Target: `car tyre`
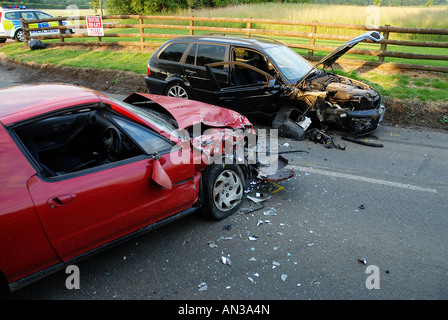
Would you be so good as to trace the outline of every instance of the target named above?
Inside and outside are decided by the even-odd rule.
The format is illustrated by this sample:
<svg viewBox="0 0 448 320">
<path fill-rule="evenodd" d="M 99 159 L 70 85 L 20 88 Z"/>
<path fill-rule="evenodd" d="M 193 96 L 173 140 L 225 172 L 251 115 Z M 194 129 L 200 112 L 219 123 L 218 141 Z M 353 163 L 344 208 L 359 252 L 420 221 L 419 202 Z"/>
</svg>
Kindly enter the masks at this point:
<svg viewBox="0 0 448 320">
<path fill-rule="evenodd" d="M 18 42 L 24 42 L 25 40 L 25 36 L 23 30 L 19 29 L 20 30 L 17 30 L 14 36 L 15 40 Z"/>
<path fill-rule="evenodd" d="M 245 181 L 244 175 L 239 165 L 221 165 L 215 164 L 207 167 L 204 171 L 202 178 L 203 195 L 205 199 L 201 214 L 206 218 L 214 220 L 223 220 L 237 211 L 240 207 L 243 200 Z"/>
<path fill-rule="evenodd" d="M 166 95 L 168 96 L 180 98 L 185 99 L 189 99 L 190 97 L 189 91 L 188 90 L 184 84 L 177 82 L 169 84 L 166 90 Z"/>
</svg>

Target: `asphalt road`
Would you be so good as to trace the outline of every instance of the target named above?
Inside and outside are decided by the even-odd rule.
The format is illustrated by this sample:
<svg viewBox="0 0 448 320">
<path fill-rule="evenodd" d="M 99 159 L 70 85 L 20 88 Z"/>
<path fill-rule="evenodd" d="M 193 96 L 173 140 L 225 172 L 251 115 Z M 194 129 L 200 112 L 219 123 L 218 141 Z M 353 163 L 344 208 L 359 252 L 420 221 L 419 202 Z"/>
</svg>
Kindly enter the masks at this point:
<svg viewBox="0 0 448 320">
<path fill-rule="evenodd" d="M 243 206 L 244 210 L 220 222 L 211 222 L 192 215 L 78 263 L 80 274 L 80 289 L 67 290 L 65 283 L 69 275 L 62 270 L 10 295 L 5 299 L 122 300 L 265 300 L 355 300 L 448 299 L 448 215 L 448 133 L 428 130 L 414 130 L 384 126 L 375 131 L 375 142 L 384 144 L 380 149 L 343 141 L 336 132 L 333 136 L 337 144 L 345 145 L 345 150 L 329 149 L 310 141 L 298 141 L 282 138 L 279 144 L 280 151 L 302 150 L 307 152 L 283 154 L 296 172 L 296 177 L 278 184 L 282 187 L 253 185 L 250 195 L 257 191 L 271 198 L 259 205 L 246 198 Z M 0 87 L 15 85 L 14 76 L 9 77 L 6 68 L 0 68 Z M 229 259 L 232 265 L 222 263 L 222 257 Z"/>
</svg>

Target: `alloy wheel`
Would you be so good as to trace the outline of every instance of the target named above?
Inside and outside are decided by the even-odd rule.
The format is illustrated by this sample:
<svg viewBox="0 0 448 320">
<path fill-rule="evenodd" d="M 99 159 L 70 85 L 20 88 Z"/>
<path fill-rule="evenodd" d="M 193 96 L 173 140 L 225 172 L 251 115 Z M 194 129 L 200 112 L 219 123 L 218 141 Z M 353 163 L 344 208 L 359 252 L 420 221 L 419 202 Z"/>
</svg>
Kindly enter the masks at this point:
<svg viewBox="0 0 448 320">
<path fill-rule="evenodd" d="M 179 85 L 173 85 L 172 88 L 171 86 L 167 92 L 167 94 L 168 96 L 175 97 L 179 98 L 188 99 L 188 94 L 186 90 L 186 89 Z"/>
<path fill-rule="evenodd" d="M 213 190 L 213 200 L 215 205 L 219 210 L 223 211 L 227 211 L 231 210 L 238 205 L 241 200 L 243 196 L 243 184 L 240 178 L 236 172 L 232 170 L 223 170 L 216 179 L 214 183 Z"/>
</svg>

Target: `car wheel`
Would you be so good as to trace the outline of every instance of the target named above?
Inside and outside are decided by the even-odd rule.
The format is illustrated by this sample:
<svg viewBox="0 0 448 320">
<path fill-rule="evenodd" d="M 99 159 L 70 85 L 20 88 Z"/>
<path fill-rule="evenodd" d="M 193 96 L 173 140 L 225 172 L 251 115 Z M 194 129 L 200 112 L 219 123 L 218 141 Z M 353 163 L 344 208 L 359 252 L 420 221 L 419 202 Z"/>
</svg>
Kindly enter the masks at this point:
<svg viewBox="0 0 448 320">
<path fill-rule="evenodd" d="M 173 83 L 168 86 L 166 90 L 166 95 L 168 96 L 180 98 L 185 99 L 189 99 L 189 94 L 187 89 L 183 84 L 179 83 Z"/>
<path fill-rule="evenodd" d="M 221 220 L 231 215 L 237 211 L 241 205 L 243 198 L 245 182 L 243 173 L 239 165 L 219 165 L 215 164 L 206 168 L 203 174 L 203 184 L 205 201 L 202 212 L 203 216 L 215 220 Z"/>
<path fill-rule="evenodd" d="M 18 32 L 17 30 L 14 37 L 17 42 L 24 42 L 25 40 L 25 38 L 23 30 L 19 29 Z"/>
</svg>

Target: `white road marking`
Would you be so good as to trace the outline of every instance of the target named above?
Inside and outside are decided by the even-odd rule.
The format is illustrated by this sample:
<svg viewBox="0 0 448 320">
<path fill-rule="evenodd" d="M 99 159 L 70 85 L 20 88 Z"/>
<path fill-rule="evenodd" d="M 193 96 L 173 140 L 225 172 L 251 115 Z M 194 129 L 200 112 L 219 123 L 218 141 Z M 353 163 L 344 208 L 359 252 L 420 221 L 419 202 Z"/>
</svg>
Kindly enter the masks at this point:
<svg viewBox="0 0 448 320">
<path fill-rule="evenodd" d="M 295 165 L 290 165 L 294 170 L 305 172 L 318 174 L 337 178 L 341 178 L 359 181 L 389 186 L 418 191 L 428 192 L 433 193 L 437 193 L 437 189 L 423 187 L 415 185 L 401 183 L 390 181 L 371 178 L 363 177 L 364 176 L 353 175 L 341 173 L 325 170 Z"/>
</svg>

